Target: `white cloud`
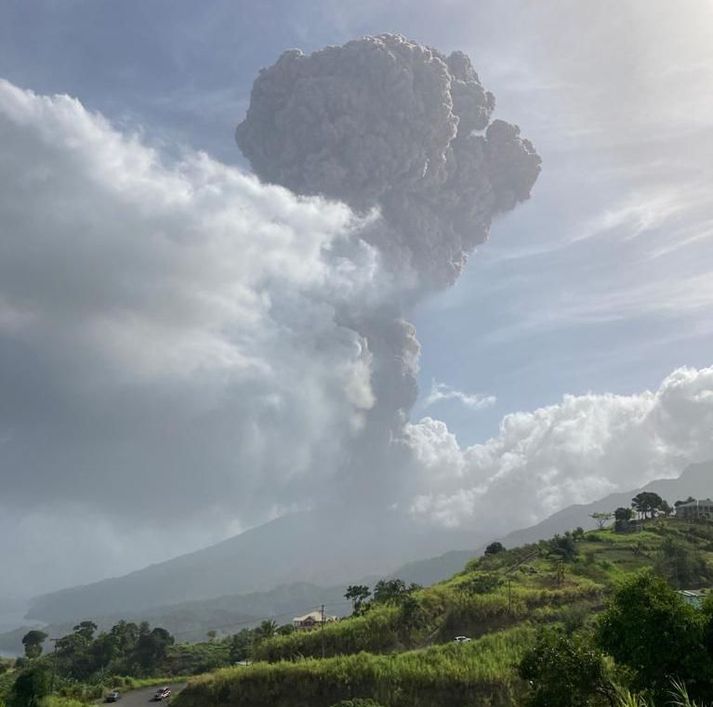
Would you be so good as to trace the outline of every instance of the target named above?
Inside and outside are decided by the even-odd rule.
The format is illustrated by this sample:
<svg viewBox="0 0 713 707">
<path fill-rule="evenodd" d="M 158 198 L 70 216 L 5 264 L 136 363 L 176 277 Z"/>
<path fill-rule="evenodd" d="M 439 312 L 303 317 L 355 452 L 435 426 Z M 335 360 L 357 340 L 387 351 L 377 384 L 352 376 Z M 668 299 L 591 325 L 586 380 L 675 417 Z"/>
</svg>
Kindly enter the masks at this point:
<svg viewBox="0 0 713 707">
<path fill-rule="evenodd" d="M 472 410 L 478 410 L 490 407 L 496 403 L 496 396 L 477 393 L 466 393 L 453 388 L 445 384 L 433 380 L 430 392 L 425 398 L 422 405 L 424 409 L 442 401 L 447 401 L 454 400 L 460 402 L 466 407 Z"/>
<path fill-rule="evenodd" d="M 177 525 L 198 530 L 209 517 L 212 529 L 261 520 L 288 502 L 308 504 L 318 497 L 323 482 L 339 473 L 343 445 L 359 433 L 365 412 L 373 405 L 370 352 L 360 334 L 340 322 L 339 311 L 367 308 L 385 292 L 374 250 L 352 235 L 360 224 L 345 206 L 315 198 L 299 198 L 198 153 L 188 152 L 174 164 L 67 96 L 42 97 L 2 81 L 0 85 L 0 219 L 0 371 L 4 383 L 0 414 L 2 506 L 30 515 L 41 508 L 50 525 L 85 508 L 88 521 L 101 506 L 105 524 L 134 549 L 133 565 L 155 557 L 154 546 L 163 544 L 165 554 L 181 550 Z M 26 546 L 49 562 L 57 550 L 70 551 L 59 532 L 42 548 Z M 150 525 L 157 534 L 150 556 L 142 557 L 142 535 Z M 55 568 L 54 584 L 91 578 Z M 5 572 L 0 589 L 12 582 L 12 572 Z M 13 557 L 22 558 L 24 545 L 13 549 Z M 95 536 L 97 548 L 107 532 Z"/>
<path fill-rule="evenodd" d="M 493 534 L 529 525 L 570 504 L 590 502 L 614 491 L 632 489 L 652 479 L 675 475 L 689 462 L 713 458 L 713 368 L 702 369 L 680 368 L 667 377 L 656 391 L 627 396 L 599 395 L 565 396 L 559 405 L 507 415 L 501 423 L 499 434 L 486 442 L 462 449 L 443 422 L 427 418 L 408 426 L 407 435 L 422 472 L 418 482 L 423 490 L 410 503 L 412 513 L 430 522 L 486 530 Z"/>
</svg>

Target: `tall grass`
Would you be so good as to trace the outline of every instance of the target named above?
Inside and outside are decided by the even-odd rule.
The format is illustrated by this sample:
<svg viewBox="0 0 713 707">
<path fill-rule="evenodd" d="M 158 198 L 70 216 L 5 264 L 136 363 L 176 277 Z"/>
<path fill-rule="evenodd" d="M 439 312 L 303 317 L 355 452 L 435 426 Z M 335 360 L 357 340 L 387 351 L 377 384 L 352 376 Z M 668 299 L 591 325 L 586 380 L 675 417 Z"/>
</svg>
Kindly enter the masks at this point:
<svg viewBox="0 0 713 707">
<path fill-rule="evenodd" d="M 309 632 L 299 632 L 266 640 L 255 647 L 253 655 L 256 661 L 276 662 L 311 657 L 332 657 L 362 652 L 387 653 L 451 640 L 455 635 L 464 634 L 477 638 L 490 632 L 510 627 L 538 616 L 537 610 L 543 607 L 552 609 L 599 597 L 602 590 L 600 585 L 586 578 L 576 577 L 560 587 L 545 586 L 543 577 L 530 586 L 523 586 L 514 581 L 510 587 L 503 586 L 493 592 L 481 594 L 465 593 L 462 581 L 447 583 L 424 590 L 416 595 L 422 611 L 422 620 L 417 626 L 404 629 L 398 607 L 377 606 L 364 616 L 343 620 Z"/>
<path fill-rule="evenodd" d="M 278 636 L 262 642 L 255 647 L 253 656 L 256 661 L 268 661 L 293 660 L 303 657 L 329 657 L 366 651 L 376 653 L 382 653 L 392 651 L 401 647 L 396 626 L 397 610 L 392 607 L 379 607 L 365 616 L 357 617 L 331 624 L 315 630 L 298 632 L 285 636 Z"/>
<path fill-rule="evenodd" d="M 694 701 L 690 697 L 686 686 L 682 683 L 674 680 L 672 686 L 667 704 L 673 707 L 710 707 L 710 705 Z M 627 690 L 621 690 L 617 697 L 617 707 L 655 707 L 655 702 L 644 696 L 634 694 Z"/>
<path fill-rule="evenodd" d="M 475 705 L 511 705 L 521 685 L 513 670 L 532 640 L 534 633 L 531 628 L 521 627 L 510 631 L 493 634 L 468 644 L 452 644 L 393 655 L 376 655 L 364 653 L 321 660 L 307 659 L 292 662 L 262 663 L 246 668 L 231 668 L 192 681 L 176 700 L 176 707 L 296 707 L 328 707 L 341 700 L 359 698 L 372 698 L 387 707 L 471 707 Z"/>
<path fill-rule="evenodd" d="M 49 696 L 42 699 L 40 703 L 40 707 L 86 707 L 92 702 L 82 701 L 71 698 L 56 696 Z"/>
</svg>

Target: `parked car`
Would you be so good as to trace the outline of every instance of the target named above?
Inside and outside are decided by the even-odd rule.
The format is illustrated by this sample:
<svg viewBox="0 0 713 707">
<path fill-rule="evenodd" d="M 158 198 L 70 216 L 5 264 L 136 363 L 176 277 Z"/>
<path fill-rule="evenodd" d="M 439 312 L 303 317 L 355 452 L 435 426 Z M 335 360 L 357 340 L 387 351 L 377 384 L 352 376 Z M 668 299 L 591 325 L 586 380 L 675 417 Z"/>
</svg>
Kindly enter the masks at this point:
<svg viewBox="0 0 713 707">
<path fill-rule="evenodd" d="M 105 702 L 109 703 L 113 703 L 119 701 L 121 698 L 121 694 L 117 691 L 115 690 L 108 693 L 105 698 Z"/>
<path fill-rule="evenodd" d="M 467 643 L 471 641 L 470 637 L 464 636 L 457 636 L 454 638 L 454 642 L 459 643 Z"/>
<path fill-rule="evenodd" d="M 166 687 L 162 687 L 157 690 L 156 691 L 150 701 L 162 701 L 167 699 L 171 696 L 171 692 L 170 688 Z"/>
</svg>

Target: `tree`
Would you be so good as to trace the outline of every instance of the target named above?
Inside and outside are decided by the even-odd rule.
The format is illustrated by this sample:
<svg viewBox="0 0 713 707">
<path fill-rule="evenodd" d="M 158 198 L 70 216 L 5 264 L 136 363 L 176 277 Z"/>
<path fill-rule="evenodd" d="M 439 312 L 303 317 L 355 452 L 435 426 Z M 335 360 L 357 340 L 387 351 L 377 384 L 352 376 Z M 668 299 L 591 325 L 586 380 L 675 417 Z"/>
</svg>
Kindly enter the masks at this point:
<svg viewBox="0 0 713 707">
<path fill-rule="evenodd" d="M 255 630 L 255 638 L 260 641 L 269 639 L 275 636 L 279 625 L 273 620 L 264 620 Z"/>
<path fill-rule="evenodd" d="M 609 697 L 611 690 L 606 675 L 604 656 L 600 651 L 590 645 L 584 637 L 569 635 L 559 628 L 546 628 L 538 633 L 534 647 L 525 654 L 519 666 L 519 675 L 530 683 L 531 691 L 527 705 L 534 707 L 584 707 L 591 704 L 599 696 Z"/>
<path fill-rule="evenodd" d="M 401 641 L 406 644 L 411 643 L 411 633 L 425 625 L 426 621 L 426 615 L 418 600 L 411 594 L 407 594 L 402 600 L 400 604 L 397 620 L 397 625 Z"/>
<path fill-rule="evenodd" d="M 217 631 L 213 629 L 210 630 L 205 634 L 210 642 L 214 641 L 217 635 Z"/>
<path fill-rule="evenodd" d="M 658 494 L 651 492 L 641 492 L 632 499 L 632 506 L 636 512 L 640 514 L 644 519 L 655 517 L 656 513 L 662 509 L 664 501 Z"/>
<path fill-rule="evenodd" d="M 283 636 L 290 635 L 296 631 L 295 627 L 292 623 L 288 623 L 280 626 L 277 630 L 277 634 Z"/>
<path fill-rule="evenodd" d="M 46 667 L 37 665 L 21 672 L 15 680 L 8 698 L 7 703 L 8 707 L 38 707 L 45 696 L 49 695 L 51 687 L 51 677 L 49 672 Z"/>
<path fill-rule="evenodd" d="M 97 625 L 94 622 L 87 620 L 81 622 L 77 625 L 73 627 L 74 633 L 80 636 L 88 642 L 91 642 L 97 629 Z"/>
<path fill-rule="evenodd" d="M 235 634 L 231 637 L 228 650 L 230 662 L 235 663 L 245 661 L 249 658 L 253 635 L 253 631 L 249 629 L 242 629 L 239 633 Z"/>
<path fill-rule="evenodd" d="M 24 647 L 25 655 L 28 659 L 38 658 L 42 653 L 44 641 L 48 638 L 48 634 L 40 630 L 35 629 L 31 630 L 23 636 L 22 641 Z"/>
<path fill-rule="evenodd" d="M 664 515 L 667 518 L 671 517 L 675 511 L 673 507 L 665 500 L 663 500 L 660 510 Z"/>
<path fill-rule="evenodd" d="M 157 627 L 149 631 L 140 633 L 134 652 L 134 661 L 145 673 L 150 674 L 156 671 L 165 658 L 169 647 L 176 641 L 173 637 L 165 628 Z"/>
<path fill-rule="evenodd" d="M 548 554 L 556 557 L 565 562 L 571 562 L 576 558 L 578 550 L 571 532 L 567 532 L 563 535 L 556 534 L 547 544 Z"/>
<path fill-rule="evenodd" d="M 603 530 L 606 525 L 612 518 L 613 514 L 609 512 L 597 512 L 590 515 L 590 516 L 596 523 L 599 530 Z"/>
<path fill-rule="evenodd" d="M 634 512 L 631 508 L 620 507 L 615 510 L 614 516 L 616 521 L 629 521 L 633 519 Z"/>
<path fill-rule="evenodd" d="M 134 623 L 121 620 L 110 629 L 110 635 L 116 640 L 117 651 L 119 656 L 125 657 L 131 654 L 135 648 L 139 633 L 139 627 Z"/>
<path fill-rule="evenodd" d="M 90 651 L 92 640 L 87 638 L 89 632 L 86 628 L 77 626 L 73 632 L 57 640 L 55 647 L 55 659 L 60 667 L 61 672 L 76 680 L 83 680 L 89 677 L 94 670 L 94 661 Z"/>
<path fill-rule="evenodd" d="M 407 595 L 414 591 L 421 589 L 420 585 L 413 583 L 407 586 L 403 580 L 399 579 L 393 579 L 391 580 L 380 580 L 375 586 L 373 596 L 375 602 L 385 604 L 400 604 Z"/>
<path fill-rule="evenodd" d="M 687 604 L 663 579 L 650 570 L 645 570 L 633 576 L 620 587 L 600 621 L 597 632 L 598 645 L 620 664 L 629 668 L 633 674 L 633 687 L 640 690 L 649 689 L 661 697 L 669 690 L 672 677 L 696 686 L 698 692 L 710 689 L 712 673 L 711 659 L 703 648 L 705 640 L 706 616 Z"/>
<path fill-rule="evenodd" d="M 346 599 L 352 601 L 353 613 L 354 616 L 361 614 L 365 603 L 371 594 L 369 587 L 365 585 L 349 585 L 344 596 Z"/>
<path fill-rule="evenodd" d="M 119 648 L 117 638 L 110 633 L 102 632 L 91 644 L 89 648 L 89 653 L 92 657 L 92 662 L 95 670 L 102 670 L 119 657 Z"/>
<path fill-rule="evenodd" d="M 630 528 L 631 520 L 633 519 L 634 513 L 631 508 L 620 507 L 614 512 L 615 524 L 615 532 L 627 532 Z"/>
<path fill-rule="evenodd" d="M 499 554 L 505 551 L 505 547 L 502 543 L 495 541 L 497 542 L 493 542 L 487 546 L 484 552 L 485 556 L 490 556 Z"/>
</svg>

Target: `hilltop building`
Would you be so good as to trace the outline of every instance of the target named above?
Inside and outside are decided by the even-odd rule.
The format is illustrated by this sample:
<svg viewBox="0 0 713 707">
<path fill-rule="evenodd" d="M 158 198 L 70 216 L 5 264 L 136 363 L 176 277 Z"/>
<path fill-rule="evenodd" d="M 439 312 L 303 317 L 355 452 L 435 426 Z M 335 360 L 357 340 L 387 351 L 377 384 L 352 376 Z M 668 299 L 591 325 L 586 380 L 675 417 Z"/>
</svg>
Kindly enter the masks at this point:
<svg viewBox="0 0 713 707">
<path fill-rule="evenodd" d="M 709 499 L 697 500 L 679 505 L 676 509 L 676 517 L 683 520 L 696 520 L 700 519 L 707 520 L 713 520 L 713 500 Z"/>
<path fill-rule="evenodd" d="M 337 620 L 337 617 L 325 615 L 319 611 L 314 611 L 302 616 L 298 616 L 293 619 L 293 625 L 296 630 L 310 630 L 319 626 L 333 622 Z"/>
</svg>

